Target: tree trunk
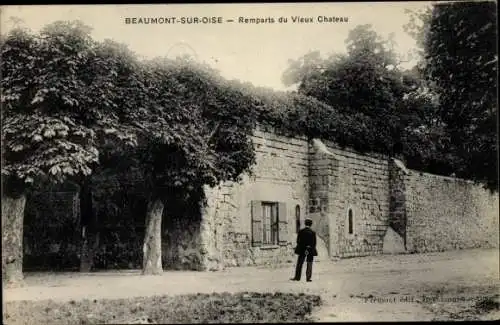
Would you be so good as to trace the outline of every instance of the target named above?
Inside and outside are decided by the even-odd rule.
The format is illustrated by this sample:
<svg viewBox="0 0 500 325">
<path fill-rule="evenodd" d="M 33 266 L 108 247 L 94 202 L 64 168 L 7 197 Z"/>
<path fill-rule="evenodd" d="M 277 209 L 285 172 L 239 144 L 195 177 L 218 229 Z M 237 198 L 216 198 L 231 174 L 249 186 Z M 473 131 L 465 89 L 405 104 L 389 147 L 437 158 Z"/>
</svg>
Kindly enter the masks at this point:
<svg viewBox="0 0 500 325">
<path fill-rule="evenodd" d="M 80 261 L 80 272 L 89 272 L 93 269 L 94 261 L 94 255 L 99 243 L 99 234 L 97 231 L 97 218 L 93 208 L 92 193 L 90 185 L 87 181 L 84 181 L 80 190 L 80 210 L 82 231 Z"/>
<path fill-rule="evenodd" d="M 26 196 L 23 192 L 20 196 L 13 197 L 6 195 L 2 195 L 2 274 L 3 284 L 7 287 L 23 286 L 23 275 L 22 271 L 23 259 L 23 225 L 26 201 Z"/>
<path fill-rule="evenodd" d="M 143 266 L 142 273 L 148 275 L 152 274 L 157 275 L 163 273 L 162 264 L 162 226 L 161 228 L 163 209 L 164 211 L 164 205 L 162 201 L 158 199 L 154 199 L 148 206 L 146 218 L 146 228 L 143 249 Z"/>
</svg>

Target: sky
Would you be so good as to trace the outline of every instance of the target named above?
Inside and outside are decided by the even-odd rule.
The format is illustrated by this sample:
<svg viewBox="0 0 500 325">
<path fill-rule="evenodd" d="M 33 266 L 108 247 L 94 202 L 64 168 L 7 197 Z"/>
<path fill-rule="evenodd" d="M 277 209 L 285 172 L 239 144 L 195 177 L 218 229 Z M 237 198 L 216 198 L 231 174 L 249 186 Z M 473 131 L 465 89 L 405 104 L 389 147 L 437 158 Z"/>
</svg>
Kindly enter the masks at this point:
<svg viewBox="0 0 500 325">
<path fill-rule="evenodd" d="M 311 51 L 319 51 L 323 56 L 334 52 L 341 53 L 346 51 L 344 42 L 350 30 L 358 25 L 371 24 L 376 32 L 385 38 L 392 32 L 397 45 L 396 51 L 401 54 L 406 54 L 416 46 L 414 40 L 404 32 L 403 25 L 410 20 L 404 9 L 417 10 L 428 6 L 431 2 L 360 2 L 351 3 L 211 4 L 100 5 L 58 5 L 2 6 L 0 17 L 0 27 L 3 35 L 16 25 L 12 17 L 22 20 L 19 24 L 36 32 L 45 25 L 58 20 L 80 20 L 93 28 L 92 36 L 97 40 L 111 39 L 127 45 L 140 57 L 150 58 L 158 56 L 166 56 L 174 58 L 178 55 L 189 54 L 219 70 L 225 78 L 251 82 L 257 86 L 269 87 L 278 90 L 286 90 L 280 78 L 288 65 L 288 59 L 296 59 Z M 126 19 L 133 18 L 175 18 L 176 24 L 127 24 Z M 194 17 L 201 19 L 205 17 L 221 17 L 222 22 L 209 24 L 182 24 L 182 19 L 188 20 Z M 261 18 L 259 19 L 273 18 L 276 23 L 250 23 L 240 22 L 240 17 L 244 19 Z M 349 18 L 347 22 L 320 22 L 318 16 Z M 311 22 L 296 23 L 291 20 L 296 16 L 312 18 Z M 287 23 L 279 23 L 280 16 L 287 18 Z M 414 62 L 406 63 L 409 68 Z"/>
</svg>

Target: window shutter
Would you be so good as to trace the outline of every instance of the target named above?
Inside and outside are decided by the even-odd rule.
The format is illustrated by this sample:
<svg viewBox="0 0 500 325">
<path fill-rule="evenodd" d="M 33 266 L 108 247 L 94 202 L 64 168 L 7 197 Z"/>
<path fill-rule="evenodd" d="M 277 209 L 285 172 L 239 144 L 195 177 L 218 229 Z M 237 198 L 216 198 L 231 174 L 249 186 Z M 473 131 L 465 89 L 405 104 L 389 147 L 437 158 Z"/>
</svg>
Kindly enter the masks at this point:
<svg viewBox="0 0 500 325">
<path fill-rule="evenodd" d="M 287 212 L 286 203 L 280 202 L 278 206 L 278 210 L 279 232 L 279 244 L 282 245 L 286 245 L 288 241 L 288 235 L 287 216 Z"/>
<path fill-rule="evenodd" d="M 262 244 L 263 232 L 262 234 L 263 229 L 262 220 L 262 205 L 260 201 L 252 201 L 251 204 L 252 231 L 252 245 L 255 246 L 261 246 Z"/>
</svg>

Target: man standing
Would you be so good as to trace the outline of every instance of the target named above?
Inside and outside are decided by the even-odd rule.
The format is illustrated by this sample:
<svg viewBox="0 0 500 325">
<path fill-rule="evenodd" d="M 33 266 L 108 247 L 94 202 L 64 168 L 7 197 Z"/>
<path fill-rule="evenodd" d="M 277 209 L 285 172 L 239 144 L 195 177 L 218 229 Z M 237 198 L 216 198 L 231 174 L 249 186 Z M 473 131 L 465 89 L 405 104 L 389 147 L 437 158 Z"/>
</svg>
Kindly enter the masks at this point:
<svg viewBox="0 0 500 325">
<path fill-rule="evenodd" d="M 303 264 L 305 259 L 307 260 L 306 275 L 306 281 L 311 283 L 313 258 L 318 255 L 316 248 L 316 233 L 310 228 L 312 225 L 312 220 L 306 217 L 305 224 L 305 228 L 301 229 L 298 233 L 297 238 L 297 245 L 295 249 L 295 253 L 298 257 L 295 273 L 295 277 L 290 280 L 295 281 L 300 281 Z"/>
</svg>

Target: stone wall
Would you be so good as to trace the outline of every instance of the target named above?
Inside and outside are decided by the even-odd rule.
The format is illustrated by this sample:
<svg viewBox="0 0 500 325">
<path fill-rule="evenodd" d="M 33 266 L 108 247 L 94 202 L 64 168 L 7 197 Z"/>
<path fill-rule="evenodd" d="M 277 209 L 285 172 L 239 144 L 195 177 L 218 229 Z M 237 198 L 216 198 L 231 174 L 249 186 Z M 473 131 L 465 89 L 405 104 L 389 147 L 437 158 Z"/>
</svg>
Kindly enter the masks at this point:
<svg viewBox="0 0 500 325">
<path fill-rule="evenodd" d="M 226 266 L 233 266 L 275 264 L 293 261 L 295 259 L 293 251 L 296 239 L 295 209 L 298 204 L 300 208 L 302 225 L 307 210 L 308 190 L 308 143 L 306 139 L 285 137 L 272 132 L 256 130 L 253 137 L 257 161 L 251 175 L 245 175 L 240 183 L 227 182 L 214 189 L 206 189 L 207 205 L 204 215 L 202 230 L 204 249 L 208 251 L 205 262 L 209 269 L 216 269 Z M 252 234 L 251 205 L 252 201 L 263 201 L 280 202 L 286 204 L 286 233 L 280 236 L 280 241 L 285 240 L 279 245 L 262 245 L 258 248 L 252 244 Z"/>
<path fill-rule="evenodd" d="M 203 263 L 205 251 L 201 250 L 201 237 L 200 220 L 199 216 L 165 216 L 164 222 L 165 222 L 163 234 L 162 247 L 162 260 L 164 269 L 185 270 L 204 270 L 205 267 Z"/>
<path fill-rule="evenodd" d="M 340 257 L 350 257 L 380 254 L 447 250 L 461 248 L 488 247 L 498 247 L 498 194 L 493 194 L 467 181 L 416 172 L 407 169 L 401 161 L 377 154 L 362 154 L 353 150 L 339 147 L 333 143 L 281 136 L 271 131 L 256 130 L 253 139 L 258 159 L 251 176 L 245 175 L 241 183 L 226 183 L 214 189 L 206 189 L 207 201 L 200 226 L 202 261 L 206 268 L 214 270 L 229 266 L 276 264 L 295 260 L 293 250 L 296 238 L 295 207 L 299 205 L 301 212 L 301 227 L 306 216 L 311 217 L 318 236 L 318 246 L 322 251 L 317 259 Z M 271 246 L 257 246 L 252 243 L 252 201 L 272 201 L 286 203 L 287 233 L 286 242 Z M 352 212 L 352 233 L 349 232 L 349 211 Z"/>
<path fill-rule="evenodd" d="M 331 165 L 334 176 L 330 178 L 330 198 L 333 202 L 330 212 L 330 231 L 331 241 L 330 245 L 333 249 L 332 256 L 348 257 L 378 254 L 382 252 L 383 240 L 389 221 L 389 185 L 388 162 L 387 158 L 381 155 L 364 155 L 348 149 L 342 149 L 330 142 L 324 143 L 337 162 Z M 353 214 L 353 234 L 348 234 L 348 220 L 349 208 Z"/>
<path fill-rule="evenodd" d="M 448 177 L 443 177 L 411 170 L 409 175 L 405 176 L 406 189 L 407 229 L 407 249 L 411 252 L 428 252 L 485 247 L 499 247 L 499 208 L 498 193 L 491 193 L 480 186 L 469 181 Z"/>
<path fill-rule="evenodd" d="M 162 233 L 163 233 L 162 244 L 162 260 L 164 269 L 187 270 L 206 270 L 207 267 L 205 262 L 207 251 L 203 245 L 203 231 L 202 206 L 203 193 L 200 188 L 200 191 L 192 192 L 190 197 L 173 197 L 166 203 L 163 216 Z"/>
</svg>

